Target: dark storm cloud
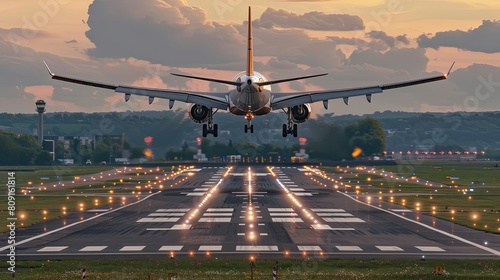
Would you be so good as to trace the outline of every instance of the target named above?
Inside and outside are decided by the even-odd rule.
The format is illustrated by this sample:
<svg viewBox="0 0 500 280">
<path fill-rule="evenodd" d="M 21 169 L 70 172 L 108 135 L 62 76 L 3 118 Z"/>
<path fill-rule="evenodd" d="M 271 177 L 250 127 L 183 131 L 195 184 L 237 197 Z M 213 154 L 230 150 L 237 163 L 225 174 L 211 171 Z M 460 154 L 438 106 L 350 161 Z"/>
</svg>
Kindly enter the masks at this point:
<svg viewBox="0 0 500 280">
<path fill-rule="evenodd" d="M 434 37 L 429 37 L 426 35 L 422 35 L 418 37 L 417 41 L 420 47 L 427 48 L 427 47 L 437 49 L 440 47 L 453 47 L 466 50 L 479 52 L 492 53 L 500 52 L 500 21 L 492 20 L 494 21 L 487 20 L 483 20 L 482 24 L 477 28 L 466 31 L 457 30 L 453 31 L 437 32 Z"/>
<path fill-rule="evenodd" d="M 279 27 L 284 28 L 295 28 L 311 30 L 332 31 L 341 31 L 364 30 L 364 25 L 363 20 L 358 16 L 343 14 L 327 14 L 315 11 L 306 13 L 301 15 L 291 12 L 283 10 L 277 10 L 269 8 L 262 14 L 261 18 L 255 21 L 256 26 L 267 28 Z"/>
</svg>

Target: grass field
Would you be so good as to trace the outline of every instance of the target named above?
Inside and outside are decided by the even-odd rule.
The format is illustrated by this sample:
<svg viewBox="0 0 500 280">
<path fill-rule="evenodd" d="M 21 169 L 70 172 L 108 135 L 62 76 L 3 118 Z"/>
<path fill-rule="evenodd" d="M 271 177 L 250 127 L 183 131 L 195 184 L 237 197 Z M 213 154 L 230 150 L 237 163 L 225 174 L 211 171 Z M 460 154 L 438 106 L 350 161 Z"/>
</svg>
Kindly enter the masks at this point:
<svg viewBox="0 0 500 280">
<path fill-rule="evenodd" d="M 358 174 L 345 174 L 344 182 L 349 181 L 363 186 L 358 189 L 360 194 L 370 194 L 370 202 L 375 204 L 379 201 L 384 201 L 404 206 L 418 212 L 454 222 L 461 225 L 493 233 L 500 233 L 500 169 L 495 167 L 495 163 L 488 162 L 470 163 L 462 163 L 444 162 L 440 164 L 433 162 L 431 166 L 418 165 L 414 166 L 407 166 L 403 165 L 378 168 L 376 173 L 367 174 L 362 171 Z M 380 169 L 393 173 L 386 176 L 380 176 Z M 456 180 L 446 179 L 447 176 L 460 178 Z M 410 179 L 415 172 L 417 179 Z"/>
<path fill-rule="evenodd" d="M 81 269 L 86 268 L 86 279 L 104 279 L 108 280 L 137 279 L 167 279 L 168 273 L 176 273 L 179 280 L 186 279 L 193 280 L 200 279 L 235 280 L 250 279 L 250 271 L 249 260 L 241 259 L 230 259 L 200 256 L 178 259 L 171 259 L 167 256 L 163 259 L 123 260 L 81 260 L 21 261 L 17 262 L 16 272 L 17 279 L 49 280 L 58 279 L 81 279 Z M 278 278 L 287 280 L 302 279 L 324 280 L 339 279 L 381 279 L 385 280 L 398 279 L 484 279 L 500 279 L 500 260 L 438 260 L 428 259 L 424 261 L 417 259 L 412 260 L 392 259 L 369 260 L 305 258 L 293 259 L 279 259 Z M 255 259 L 254 279 L 272 279 L 272 270 L 276 260 Z M 435 266 L 441 266 L 443 270 L 443 275 L 434 275 Z M 12 279 L 10 274 L 2 273 L 0 279 Z M 0 266 L 4 272 L 8 266 L 3 261 Z"/>
<path fill-rule="evenodd" d="M 500 167 L 495 167 L 495 165 L 500 165 L 500 163 L 496 162 L 429 162 L 423 161 L 425 162 L 416 162 L 419 164 L 402 164 L 395 166 L 386 166 L 378 168 L 384 170 L 393 172 L 408 177 L 415 173 L 417 177 L 440 183 L 449 185 L 466 186 L 487 185 L 485 186 L 500 186 Z M 448 178 L 454 177 L 460 179 L 446 179 Z"/>
<path fill-rule="evenodd" d="M 74 187 L 62 188 L 52 186 L 56 181 L 72 180 L 77 176 L 100 173 L 112 169 L 112 166 L 56 166 L 54 167 L 2 167 L 5 183 L 7 179 L 7 170 L 16 172 L 16 187 L 17 191 L 16 202 L 16 214 L 19 220 L 18 227 L 24 227 L 49 220 L 63 217 L 71 213 L 84 211 L 94 208 L 112 205 L 121 205 L 132 202 L 149 193 L 150 189 L 144 185 L 151 181 L 144 178 L 144 171 L 131 173 L 128 178 L 120 180 L 107 180 L 97 184 L 92 181 L 76 183 Z M 5 206 L 0 209 L 0 220 L 6 220 L 8 216 L 7 206 L 6 187 L 2 187 L 4 195 L 0 197 L 0 204 Z M 21 194 L 21 188 L 38 185 L 43 182 L 45 187 L 37 189 L 31 189 L 28 195 Z M 6 232 L 8 228 L 1 228 L 0 232 Z M 172 169 L 168 167 L 164 170 L 168 172 Z"/>
</svg>

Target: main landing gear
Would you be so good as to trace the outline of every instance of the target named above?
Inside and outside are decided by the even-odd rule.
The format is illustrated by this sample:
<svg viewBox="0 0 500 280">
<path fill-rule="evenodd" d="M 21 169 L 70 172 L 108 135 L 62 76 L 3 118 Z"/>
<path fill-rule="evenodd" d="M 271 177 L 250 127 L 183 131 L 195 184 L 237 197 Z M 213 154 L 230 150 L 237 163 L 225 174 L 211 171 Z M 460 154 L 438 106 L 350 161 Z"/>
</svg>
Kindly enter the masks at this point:
<svg viewBox="0 0 500 280">
<path fill-rule="evenodd" d="M 248 124 L 245 125 L 245 133 L 249 133 L 248 132 L 252 133 L 254 132 L 254 128 L 252 124 L 251 123 L 252 118 L 253 120 L 254 115 L 251 113 L 247 113 L 245 117 L 246 121 L 247 119 Z"/>
<path fill-rule="evenodd" d="M 288 133 L 289 134 L 293 135 L 293 137 L 297 137 L 298 135 L 298 128 L 297 124 L 293 124 L 293 119 L 292 112 L 291 108 L 289 108 L 284 112 L 287 114 L 288 118 L 288 124 L 283 124 L 282 133 L 283 137 L 287 137 Z"/>
<path fill-rule="evenodd" d="M 203 137 L 207 137 L 207 135 L 211 134 L 215 137 L 218 137 L 218 125 L 213 123 L 213 116 L 217 111 L 217 109 L 214 113 L 211 108 L 208 115 L 208 126 L 207 124 L 203 124 L 203 133 L 202 131 Z"/>
</svg>

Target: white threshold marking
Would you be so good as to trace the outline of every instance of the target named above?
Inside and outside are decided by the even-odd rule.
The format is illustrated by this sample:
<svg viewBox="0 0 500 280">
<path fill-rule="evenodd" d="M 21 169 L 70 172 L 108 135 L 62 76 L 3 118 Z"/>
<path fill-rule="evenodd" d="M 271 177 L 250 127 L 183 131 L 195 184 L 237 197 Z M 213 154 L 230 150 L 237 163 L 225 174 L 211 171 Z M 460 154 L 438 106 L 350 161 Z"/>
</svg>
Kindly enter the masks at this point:
<svg viewBox="0 0 500 280">
<path fill-rule="evenodd" d="M 66 229 L 98 218 L 120 210 L 133 205 L 143 202 L 153 196 L 161 193 L 161 191 L 159 191 L 155 193 L 147 196 L 141 200 L 128 204 L 107 212 L 99 214 L 81 221 L 76 222 L 48 232 L 17 242 L 16 243 L 17 246 L 49 235 Z M 3 251 L 9 249 L 11 245 L 7 245 L 7 246 L 2 247 L 1 246 L 0 251 Z"/>
<path fill-rule="evenodd" d="M 187 212 L 191 209 L 189 208 L 180 208 L 176 209 L 157 209 L 156 212 Z"/>
<path fill-rule="evenodd" d="M 307 246 L 303 245 L 305 246 L 297 246 L 298 250 L 301 251 L 322 251 L 322 249 L 318 246 Z"/>
<path fill-rule="evenodd" d="M 181 217 L 185 215 L 187 213 L 183 213 L 180 212 L 176 213 L 152 213 L 147 216 L 149 217 Z"/>
<path fill-rule="evenodd" d="M 326 230 L 343 231 L 355 231 L 355 229 L 353 228 L 333 228 L 329 225 L 323 224 L 312 224 L 311 227 L 316 230 Z"/>
<path fill-rule="evenodd" d="M 271 212 L 294 212 L 294 209 L 290 208 L 268 208 L 268 211 Z"/>
<path fill-rule="evenodd" d="M 87 246 L 83 248 L 78 251 L 85 252 L 98 252 L 102 251 L 109 246 Z"/>
<path fill-rule="evenodd" d="M 132 251 L 134 252 L 141 251 L 146 247 L 144 246 L 126 246 L 122 247 L 119 251 Z"/>
<path fill-rule="evenodd" d="M 148 228 L 145 230 L 150 231 L 162 231 L 179 230 L 184 230 L 189 229 L 191 228 L 191 224 L 177 224 L 179 225 L 175 225 L 170 228 Z"/>
<path fill-rule="evenodd" d="M 301 188 L 290 188 L 289 190 L 293 192 L 298 192 L 305 191 L 305 189 Z"/>
<path fill-rule="evenodd" d="M 209 208 L 205 211 L 208 212 L 233 212 L 234 210 L 234 208 Z"/>
<path fill-rule="evenodd" d="M 298 214 L 294 212 L 287 212 L 277 213 L 273 212 L 275 213 L 269 213 L 271 217 L 272 216 L 290 216 L 294 217 L 298 216 Z"/>
<path fill-rule="evenodd" d="M 258 245 L 252 245 L 250 246 L 236 246 L 236 251 L 278 251 L 278 246 L 274 246 Z"/>
<path fill-rule="evenodd" d="M 172 217 L 168 218 L 142 218 L 135 222 L 142 223 L 159 223 L 172 222 L 176 222 L 181 218 L 175 217 Z"/>
<path fill-rule="evenodd" d="M 209 216 L 207 217 L 214 216 L 224 216 L 228 217 L 226 216 L 232 217 L 233 213 L 204 213 L 203 216 Z"/>
<path fill-rule="evenodd" d="M 293 192 L 295 196 L 312 196 L 312 193 L 295 192 Z"/>
<path fill-rule="evenodd" d="M 317 215 L 321 217 L 326 217 L 328 216 L 333 217 L 331 216 L 340 217 L 352 217 L 353 215 L 349 213 L 317 213 Z"/>
<path fill-rule="evenodd" d="M 403 249 L 397 246 L 377 246 L 375 247 L 382 251 L 403 251 Z"/>
<path fill-rule="evenodd" d="M 410 222 L 417 224 L 421 226 L 442 234 L 478 248 L 488 252 L 497 256 L 500 256 L 500 252 L 491 248 L 478 244 L 466 239 L 453 234 L 448 233 L 417 221 L 415 221 L 403 216 L 381 208 L 376 206 L 372 205 L 359 201 L 347 194 L 345 194 L 339 191 L 336 191 L 339 193 L 347 197 L 356 202 L 390 214 Z"/>
<path fill-rule="evenodd" d="M 59 252 L 69 247 L 67 246 L 49 246 L 42 248 L 36 251 L 39 252 Z"/>
<path fill-rule="evenodd" d="M 412 210 L 408 209 L 390 209 L 391 211 L 396 212 L 413 212 Z"/>
<path fill-rule="evenodd" d="M 439 247 L 431 246 L 414 246 L 418 249 L 424 252 L 444 252 L 445 250 Z"/>
<path fill-rule="evenodd" d="M 183 247 L 182 245 L 164 245 L 166 246 L 162 246 L 159 250 L 160 251 L 181 251 Z"/>
<path fill-rule="evenodd" d="M 275 222 L 302 222 L 304 221 L 300 218 L 272 218 L 272 221 Z"/>
<path fill-rule="evenodd" d="M 260 236 L 268 236 L 268 233 L 260 233 Z"/>
<path fill-rule="evenodd" d="M 212 223 L 213 221 L 213 223 L 222 222 L 227 222 L 227 223 L 231 222 L 231 218 L 201 218 L 197 221 L 200 222 L 208 222 Z"/>
<path fill-rule="evenodd" d="M 311 211 L 318 212 L 345 212 L 345 210 L 341 209 L 328 209 L 318 208 L 314 208 L 310 210 L 313 210 Z"/>
<path fill-rule="evenodd" d="M 202 196 L 207 192 L 190 192 L 192 193 L 188 193 L 187 196 Z"/>
<path fill-rule="evenodd" d="M 197 192 L 205 192 L 209 190 L 209 188 L 196 188 L 192 191 Z"/>
<path fill-rule="evenodd" d="M 322 218 L 327 222 L 333 222 L 350 223 L 364 223 L 365 221 L 359 218 Z"/>
<path fill-rule="evenodd" d="M 334 246 L 340 251 L 364 251 L 358 246 Z"/>
<path fill-rule="evenodd" d="M 221 251 L 222 249 L 222 245 L 201 245 L 198 249 L 198 251 Z"/>
</svg>

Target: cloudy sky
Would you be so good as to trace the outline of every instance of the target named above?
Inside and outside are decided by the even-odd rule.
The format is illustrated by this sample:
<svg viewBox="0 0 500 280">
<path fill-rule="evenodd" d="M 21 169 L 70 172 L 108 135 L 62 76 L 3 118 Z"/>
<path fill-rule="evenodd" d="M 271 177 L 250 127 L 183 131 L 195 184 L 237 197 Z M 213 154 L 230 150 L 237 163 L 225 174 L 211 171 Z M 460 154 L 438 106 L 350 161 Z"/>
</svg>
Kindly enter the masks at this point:
<svg viewBox="0 0 500 280">
<path fill-rule="evenodd" d="M 373 98 L 371 105 L 363 98 L 353 98 L 346 107 L 341 100 L 331 102 L 329 111 L 338 114 L 361 114 L 387 110 L 420 111 L 473 111 L 500 110 L 500 2 L 496 0 L 478 0 L 473 2 L 464 0 L 372 0 L 354 4 L 346 0 L 251 0 L 40 0 L 2 0 L 0 11 L 0 112 L 34 113 L 34 101 L 43 97 L 48 103 L 47 111 L 93 112 L 139 110 L 163 110 L 168 108 L 168 102 L 160 100 L 149 106 L 146 98 L 136 97 L 125 105 L 122 95 L 109 91 L 52 81 L 44 68 L 42 60 L 46 60 L 54 72 L 84 79 L 120 84 L 200 91 L 226 91 L 224 86 L 174 77 L 169 74 L 173 72 L 232 79 L 237 72 L 244 70 L 247 8 L 250 3 L 253 9 L 255 69 L 273 79 L 328 72 L 329 76 L 274 86 L 272 90 L 281 92 L 326 89 L 381 84 L 425 77 L 447 71 L 452 62 L 457 61 L 453 73 L 448 80 L 415 87 L 388 91 Z M 317 105 L 314 112 L 325 113 L 321 105 Z"/>
</svg>

